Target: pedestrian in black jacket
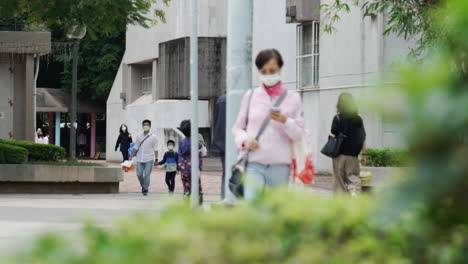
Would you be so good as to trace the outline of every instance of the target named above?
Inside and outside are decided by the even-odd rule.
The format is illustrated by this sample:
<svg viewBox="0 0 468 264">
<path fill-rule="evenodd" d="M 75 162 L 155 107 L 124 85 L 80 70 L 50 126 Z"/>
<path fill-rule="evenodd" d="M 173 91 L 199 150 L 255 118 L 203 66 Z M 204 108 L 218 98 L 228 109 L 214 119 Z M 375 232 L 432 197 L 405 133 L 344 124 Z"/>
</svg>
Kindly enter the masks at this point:
<svg viewBox="0 0 468 264">
<path fill-rule="evenodd" d="M 341 135 L 344 138 L 339 150 L 340 155 L 333 159 L 333 167 L 335 179 L 334 188 L 335 191 L 347 191 L 355 194 L 361 191 L 360 169 L 358 157 L 360 153 L 362 154 L 361 163 L 364 167 L 366 164 L 366 143 L 365 145 L 366 134 L 362 118 L 358 113 L 358 109 L 352 95 L 348 93 L 342 93 L 339 97 L 337 107 L 337 114 L 333 119 L 330 137 L 337 137 Z"/>
<path fill-rule="evenodd" d="M 130 147 L 131 142 L 132 144 L 132 137 L 128 130 L 126 125 L 124 124 L 122 124 L 119 131 L 120 133 L 117 140 L 115 148 L 115 150 L 116 152 L 120 144 L 120 151 L 122 152 L 123 160 L 123 161 L 128 160 L 128 150 Z"/>
</svg>

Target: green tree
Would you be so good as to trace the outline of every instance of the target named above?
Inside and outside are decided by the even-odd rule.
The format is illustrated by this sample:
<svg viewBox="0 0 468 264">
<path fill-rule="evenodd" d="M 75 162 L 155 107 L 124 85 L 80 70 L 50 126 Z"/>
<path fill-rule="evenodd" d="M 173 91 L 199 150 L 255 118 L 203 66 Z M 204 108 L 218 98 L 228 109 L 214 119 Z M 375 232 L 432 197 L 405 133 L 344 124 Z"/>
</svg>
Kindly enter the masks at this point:
<svg viewBox="0 0 468 264">
<path fill-rule="evenodd" d="M 165 18 L 163 10 L 158 8 L 152 9 L 153 6 L 161 3 L 167 5 L 170 0 L 117 0 L 107 1 L 85 0 L 2 0 L 0 3 L 0 17 L 12 17 L 24 15 L 30 24 L 43 24 L 48 27 L 55 25 L 64 25 L 68 26 L 76 24 L 85 25 L 92 36 L 99 33 L 109 34 L 115 32 L 119 32 L 129 24 L 136 24 L 144 27 L 148 27 L 159 20 L 164 22 Z"/>
<path fill-rule="evenodd" d="M 118 69 L 125 50 L 125 28 L 120 31 L 108 34 L 99 33 L 96 38 L 90 37 L 86 37 L 80 42 L 78 78 L 78 90 L 79 94 L 82 98 L 86 98 L 97 101 L 104 104 L 113 85 L 114 79 Z M 55 56 L 54 60 L 64 65 L 63 70 L 60 75 L 61 88 L 70 89 L 72 76 L 71 58 L 68 53 Z M 48 74 L 54 74 L 53 72 Z"/>
<path fill-rule="evenodd" d="M 110 91 L 123 54 L 125 49 L 125 32 L 128 24 L 136 24 L 144 27 L 148 27 L 160 21 L 165 22 L 165 15 L 163 10 L 159 8 L 158 4 L 168 5 L 171 0 L 120 0 L 106 1 L 84 0 L 77 1 L 67 0 L 2 0 L 0 4 L 0 30 L 30 31 L 37 29 L 40 25 L 42 30 L 46 27 L 52 32 L 52 42 L 69 42 L 66 33 L 70 25 L 77 24 L 86 25 L 89 34 L 80 42 L 80 54 L 78 92 L 80 96 L 101 102 L 105 102 Z M 60 87 L 64 89 L 71 89 L 71 66 L 69 52 L 58 52 L 42 63 L 41 72 L 38 83 L 46 87 Z"/>
<path fill-rule="evenodd" d="M 413 50 L 413 55 L 418 56 L 422 54 L 428 47 L 433 47 L 443 36 L 444 31 L 439 27 L 435 29 L 433 21 L 438 17 L 442 1 L 438 0 L 367 0 L 363 1 L 357 0 L 333 0 L 330 4 L 321 4 L 321 10 L 325 12 L 326 22 L 324 28 L 326 32 L 332 32 L 336 30 L 334 26 L 336 22 L 340 20 L 342 12 L 349 13 L 352 6 L 358 6 L 364 10 L 363 15 L 367 16 L 380 14 L 385 15 L 387 19 L 386 24 L 387 27 L 384 34 L 393 33 L 400 37 L 407 39 L 417 39 L 418 45 Z"/>
</svg>

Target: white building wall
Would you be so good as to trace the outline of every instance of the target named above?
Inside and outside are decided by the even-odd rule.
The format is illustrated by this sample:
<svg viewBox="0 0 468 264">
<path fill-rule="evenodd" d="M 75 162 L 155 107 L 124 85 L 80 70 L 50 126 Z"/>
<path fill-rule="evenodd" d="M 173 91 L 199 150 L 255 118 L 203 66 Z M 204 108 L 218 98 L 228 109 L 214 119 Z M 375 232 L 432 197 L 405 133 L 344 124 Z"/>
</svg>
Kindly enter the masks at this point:
<svg viewBox="0 0 468 264">
<path fill-rule="evenodd" d="M 255 65 L 255 60 L 256 56 L 261 50 L 275 48 L 282 54 L 284 62 L 284 66 L 282 70 L 282 76 L 283 82 L 288 89 L 296 89 L 296 24 L 287 24 L 285 15 L 286 13 L 286 0 L 254 0 L 254 6 L 253 30 L 252 65 L 252 86 L 257 87 L 260 85 L 258 71 Z"/>
<path fill-rule="evenodd" d="M 151 96 L 142 96 L 133 102 L 127 102 L 126 106 L 119 95 L 126 90 L 130 83 L 126 65 L 137 63 L 153 61 L 159 57 L 159 52 L 158 48 L 160 43 L 179 38 L 190 36 L 190 1 L 171 1 L 169 7 L 160 4 L 154 7 L 161 8 L 165 11 L 167 23 L 158 22 L 155 26 L 147 29 L 136 25 L 128 25 L 126 37 L 126 50 L 116 77 L 110 94 L 108 98 L 107 105 L 106 159 L 116 161 L 122 159 L 121 153 L 114 150 L 119 131 L 120 124 L 127 124 L 130 132 L 134 134 L 142 133 L 141 124 L 142 120 L 147 119 L 152 120 L 152 131 L 157 135 L 160 142 L 160 157 L 164 152 L 165 148 L 164 135 L 164 128 L 176 128 L 182 120 L 190 118 L 190 101 L 168 100 L 160 100 L 154 101 Z M 205 0 L 199 2 L 199 37 L 226 37 L 226 0 Z M 199 101 L 199 116 L 200 127 L 210 127 L 208 101 Z M 153 74 L 153 83 L 157 80 Z M 127 92 L 127 99 L 131 94 Z M 163 89 L 158 87 L 155 89 Z"/>
</svg>

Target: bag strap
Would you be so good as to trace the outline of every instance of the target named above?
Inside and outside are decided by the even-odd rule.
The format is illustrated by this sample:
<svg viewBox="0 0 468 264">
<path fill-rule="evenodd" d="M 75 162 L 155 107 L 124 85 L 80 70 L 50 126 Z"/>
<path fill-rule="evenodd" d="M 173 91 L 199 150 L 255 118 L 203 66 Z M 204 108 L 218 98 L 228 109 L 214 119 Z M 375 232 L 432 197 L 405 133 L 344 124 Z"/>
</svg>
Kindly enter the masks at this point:
<svg viewBox="0 0 468 264">
<path fill-rule="evenodd" d="M 257 141 L 267 127 L 271 120 L 268 114 L 263 121 L 261 126 L 255 138 Z M 274 107 L 279 107 L 286 97 L 288 92 L 286 89 L 284 91 L 277 100 L 274 105 Z M 248 150 L 244 156 L 241 160 L 247 160 L 248 158 L 248 156 L 251 151 L 252 150 Z M 249 100 L 249 104 L 250 106 L 250 101 L 252 96 L 252 94 Z M 250 113 L 247 113 L 247 117 L 249 114 Z M 253 94 L 253 89 L 252 92 Z"/>
<path fill-rule="evenodd" d="M 263 121 L 263 122 L 255 138 L 257 140 L 258 140 L 270 122 L 271 120 L 271 119 L 268 114 Z M 281 95 L 277 100 L 274 105 L 274 107 L 279 107 L 286 97 L 287 93 L 287 92 L 286 88 L 283 93 Z"/>
<path fill-rule="evenodd" d="M 139 148 L 140 149 L 143 144 L 146 140 L 147 139 L 152 135 L 150 133 L 148 136 L 144 138 L 142 142 L 140 143 Z"/>
</svg>

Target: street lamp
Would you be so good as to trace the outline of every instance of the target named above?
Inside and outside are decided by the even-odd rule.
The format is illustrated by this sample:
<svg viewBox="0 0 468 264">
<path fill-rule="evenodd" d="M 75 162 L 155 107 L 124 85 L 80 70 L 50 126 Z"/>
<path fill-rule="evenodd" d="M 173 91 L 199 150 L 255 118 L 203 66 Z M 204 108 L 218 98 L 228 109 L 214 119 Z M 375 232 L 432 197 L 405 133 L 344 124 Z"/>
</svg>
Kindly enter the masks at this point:
<svg viewBox="0 0 468 264">
<path fill-rule="evenodd" d="M 75 24 L 70 27 L 67 33 L 67 37 L 73 41 L 73 55 L 72 78 L 71 100 L 70 115 L 70 121 L 71 125 L 70 129 L 69 152 L 69 160 L 74 161 L 76 158 L 76 133 L 75 122 L 77 119 L 77 74 L 78 56 L 79 42 L 86 34 L 86 26 L 82 25 L 77 25 Z"/>
</svg>

